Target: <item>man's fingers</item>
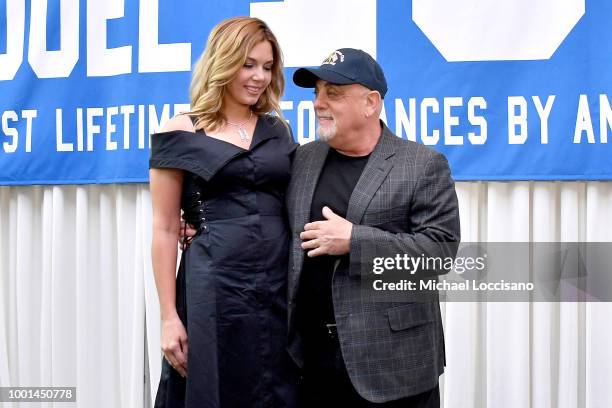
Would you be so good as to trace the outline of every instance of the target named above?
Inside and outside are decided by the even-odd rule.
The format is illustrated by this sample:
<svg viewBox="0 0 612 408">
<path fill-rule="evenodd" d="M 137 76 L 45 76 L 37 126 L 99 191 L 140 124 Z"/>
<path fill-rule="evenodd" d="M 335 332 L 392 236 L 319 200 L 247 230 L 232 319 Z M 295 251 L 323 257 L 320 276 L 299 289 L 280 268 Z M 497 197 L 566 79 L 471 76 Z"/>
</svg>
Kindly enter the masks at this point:
<svg viewBox="0 0 612 408">
<path fill-rule="evenodd" d="M 322 210 L 322 215 L 328 220 L 338 216 L 329 208 L 330 207 L 324 206 Z"/>
<path fill-rule="evenodd" d="M 318 248 L 319 246 L 320 245 L 318 240 L 317 239 L 313 239 L 311 240 L 302 242 L 301 246 L 303 250 L 304 249 L 309 249 Z"/>
<path fill-rule="evenodd" d="M 305 224 L 304 229 L 306 231 L 319 229 L 321 226 L 321 221 L 317 221 L 313 222 Z"/>
<path fill-rule="evenodd" d="M 319 233 L 315 230 L 311 230 L 307 231 L 304 231 L 300 233 L 300 239 L 305 240 L 309 240 L 317 238 L 318 234 Z"/>
<path fill-rule="evenodd" d="M 321 248 L 323 247 L 318 247 L 314 249 L 307 252 L 307 256 L 310 257 L 314 257 L 322 255 L 326 254 L 325 253 L 325 251 Z"/>
</svg>

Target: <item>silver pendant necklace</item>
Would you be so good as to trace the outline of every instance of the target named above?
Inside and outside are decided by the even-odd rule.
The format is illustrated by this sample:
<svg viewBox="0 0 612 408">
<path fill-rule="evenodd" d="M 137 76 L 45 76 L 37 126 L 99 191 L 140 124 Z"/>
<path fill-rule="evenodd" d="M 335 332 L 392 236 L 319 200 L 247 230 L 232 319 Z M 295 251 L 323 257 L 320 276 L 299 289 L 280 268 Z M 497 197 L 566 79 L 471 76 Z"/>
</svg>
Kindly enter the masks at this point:
<svg viewBox="0 0 612 408">
<path fill-rule="evenodd" d="M 240 140 L 244 142 L 249 140 L 248 134 L 245 128 L 244 129 L 244 125 L 250 121 L 252 117 L 252 110 L 250 110 L 250 113 L 248 119 L 241 123 L 235 123 L 228 120 L 226 120 L 226 123 L 237 128 L 237 132 L 240 137 Z"/>
</svg>

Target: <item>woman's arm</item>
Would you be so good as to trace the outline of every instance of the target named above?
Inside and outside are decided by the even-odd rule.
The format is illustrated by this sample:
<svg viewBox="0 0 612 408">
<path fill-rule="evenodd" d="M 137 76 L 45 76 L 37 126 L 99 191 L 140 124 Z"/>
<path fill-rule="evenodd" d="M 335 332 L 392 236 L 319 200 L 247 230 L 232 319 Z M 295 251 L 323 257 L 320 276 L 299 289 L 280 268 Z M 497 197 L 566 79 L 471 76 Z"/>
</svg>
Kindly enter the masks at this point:
<svg viewBox="0 0 612 408">
<path fill-rule="evenodd" d="M 169 169 L 150 169 L 150 187 L 153 211 L 152 261 L 154 274 L 160 305 L 160 312 L 162 323 L 161 347 L 166 359 L 184 378 L 187 373 L 187 335 L 186 330 L 178 315 L 176 308 L 176 276 L 177 242 L 180 226 L 180 201 L 183 175 L 181 170 Z"/>
<path fill-rule="evenodd" d="M 161 346 L 167 360 L 181 375 L 186 376 L 187 368 L 187 334 L 185 328 L 178 315 L 176 308 L 176 279 L 177 243 L 180 227 L 180 204 L 182 191 L 183 175 L 182 170 L 166 168 L 162 169 L 152 168 L 150 172 L 150 188 L 153 213 L 152 246 L 152 265 L 159 299 L 162 324 L 162 331 Z M 190 119 L 182 114 L 170 120 L 162 131 L 181 130 L 188 130 L 193 129 Z"/>
<path fill-rule="evenodd" d="M 177 252 L 177 242 L 180 226 L 180 200 L 182 189 L 182 181 L 183 175 L 181 170 L 169 169 L 150 169 L 150 187 L 153 212 L 153 222 L 152 259 L 154 275 L 160 303 L 160 310 L 162 321 L 177 316 L 175 301 L 176 268 Z"/>
</svg>

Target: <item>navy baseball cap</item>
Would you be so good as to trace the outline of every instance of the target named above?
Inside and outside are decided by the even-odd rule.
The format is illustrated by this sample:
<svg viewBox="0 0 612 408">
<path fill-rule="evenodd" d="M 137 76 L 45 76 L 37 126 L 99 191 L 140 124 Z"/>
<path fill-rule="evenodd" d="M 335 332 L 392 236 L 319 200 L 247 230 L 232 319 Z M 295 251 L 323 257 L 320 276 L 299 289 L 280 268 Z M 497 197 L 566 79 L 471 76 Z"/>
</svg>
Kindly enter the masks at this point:
<svg viewBox="0 0 612 408">
<path fill-rule="evenodd" d="M 298 86 L 306 88 L 315 88 L 317 78 L 337 85 L 360 84 L 372 90 L 378 91 L 383 99 L 387 91 L 387 83 L 382 69 L 378 63 L 367 53 L 359 49 L 347 48 L 341 48 L 331 53 L 323 62 L 319 68 L 300 68 L 293 74 L 293 82 Z"/>
</svg>

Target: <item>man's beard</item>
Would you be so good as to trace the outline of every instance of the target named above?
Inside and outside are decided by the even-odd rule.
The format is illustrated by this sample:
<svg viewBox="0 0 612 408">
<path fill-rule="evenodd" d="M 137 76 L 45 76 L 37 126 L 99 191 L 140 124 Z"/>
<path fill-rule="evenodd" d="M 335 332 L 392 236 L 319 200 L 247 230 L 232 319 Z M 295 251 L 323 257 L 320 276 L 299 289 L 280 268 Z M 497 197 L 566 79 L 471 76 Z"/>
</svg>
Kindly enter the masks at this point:
<svg viewBox="0 0 612 408">
<path fill-rule="evenodd" d="M 332 139 L 336 136 L 336 126 L 335 121 L 332 121 L 332 125 L 324 127 L 319 124 L 317 128 L 317 133 L 320 139 L 326 142 L 330 141 Z"/>
</svg>

